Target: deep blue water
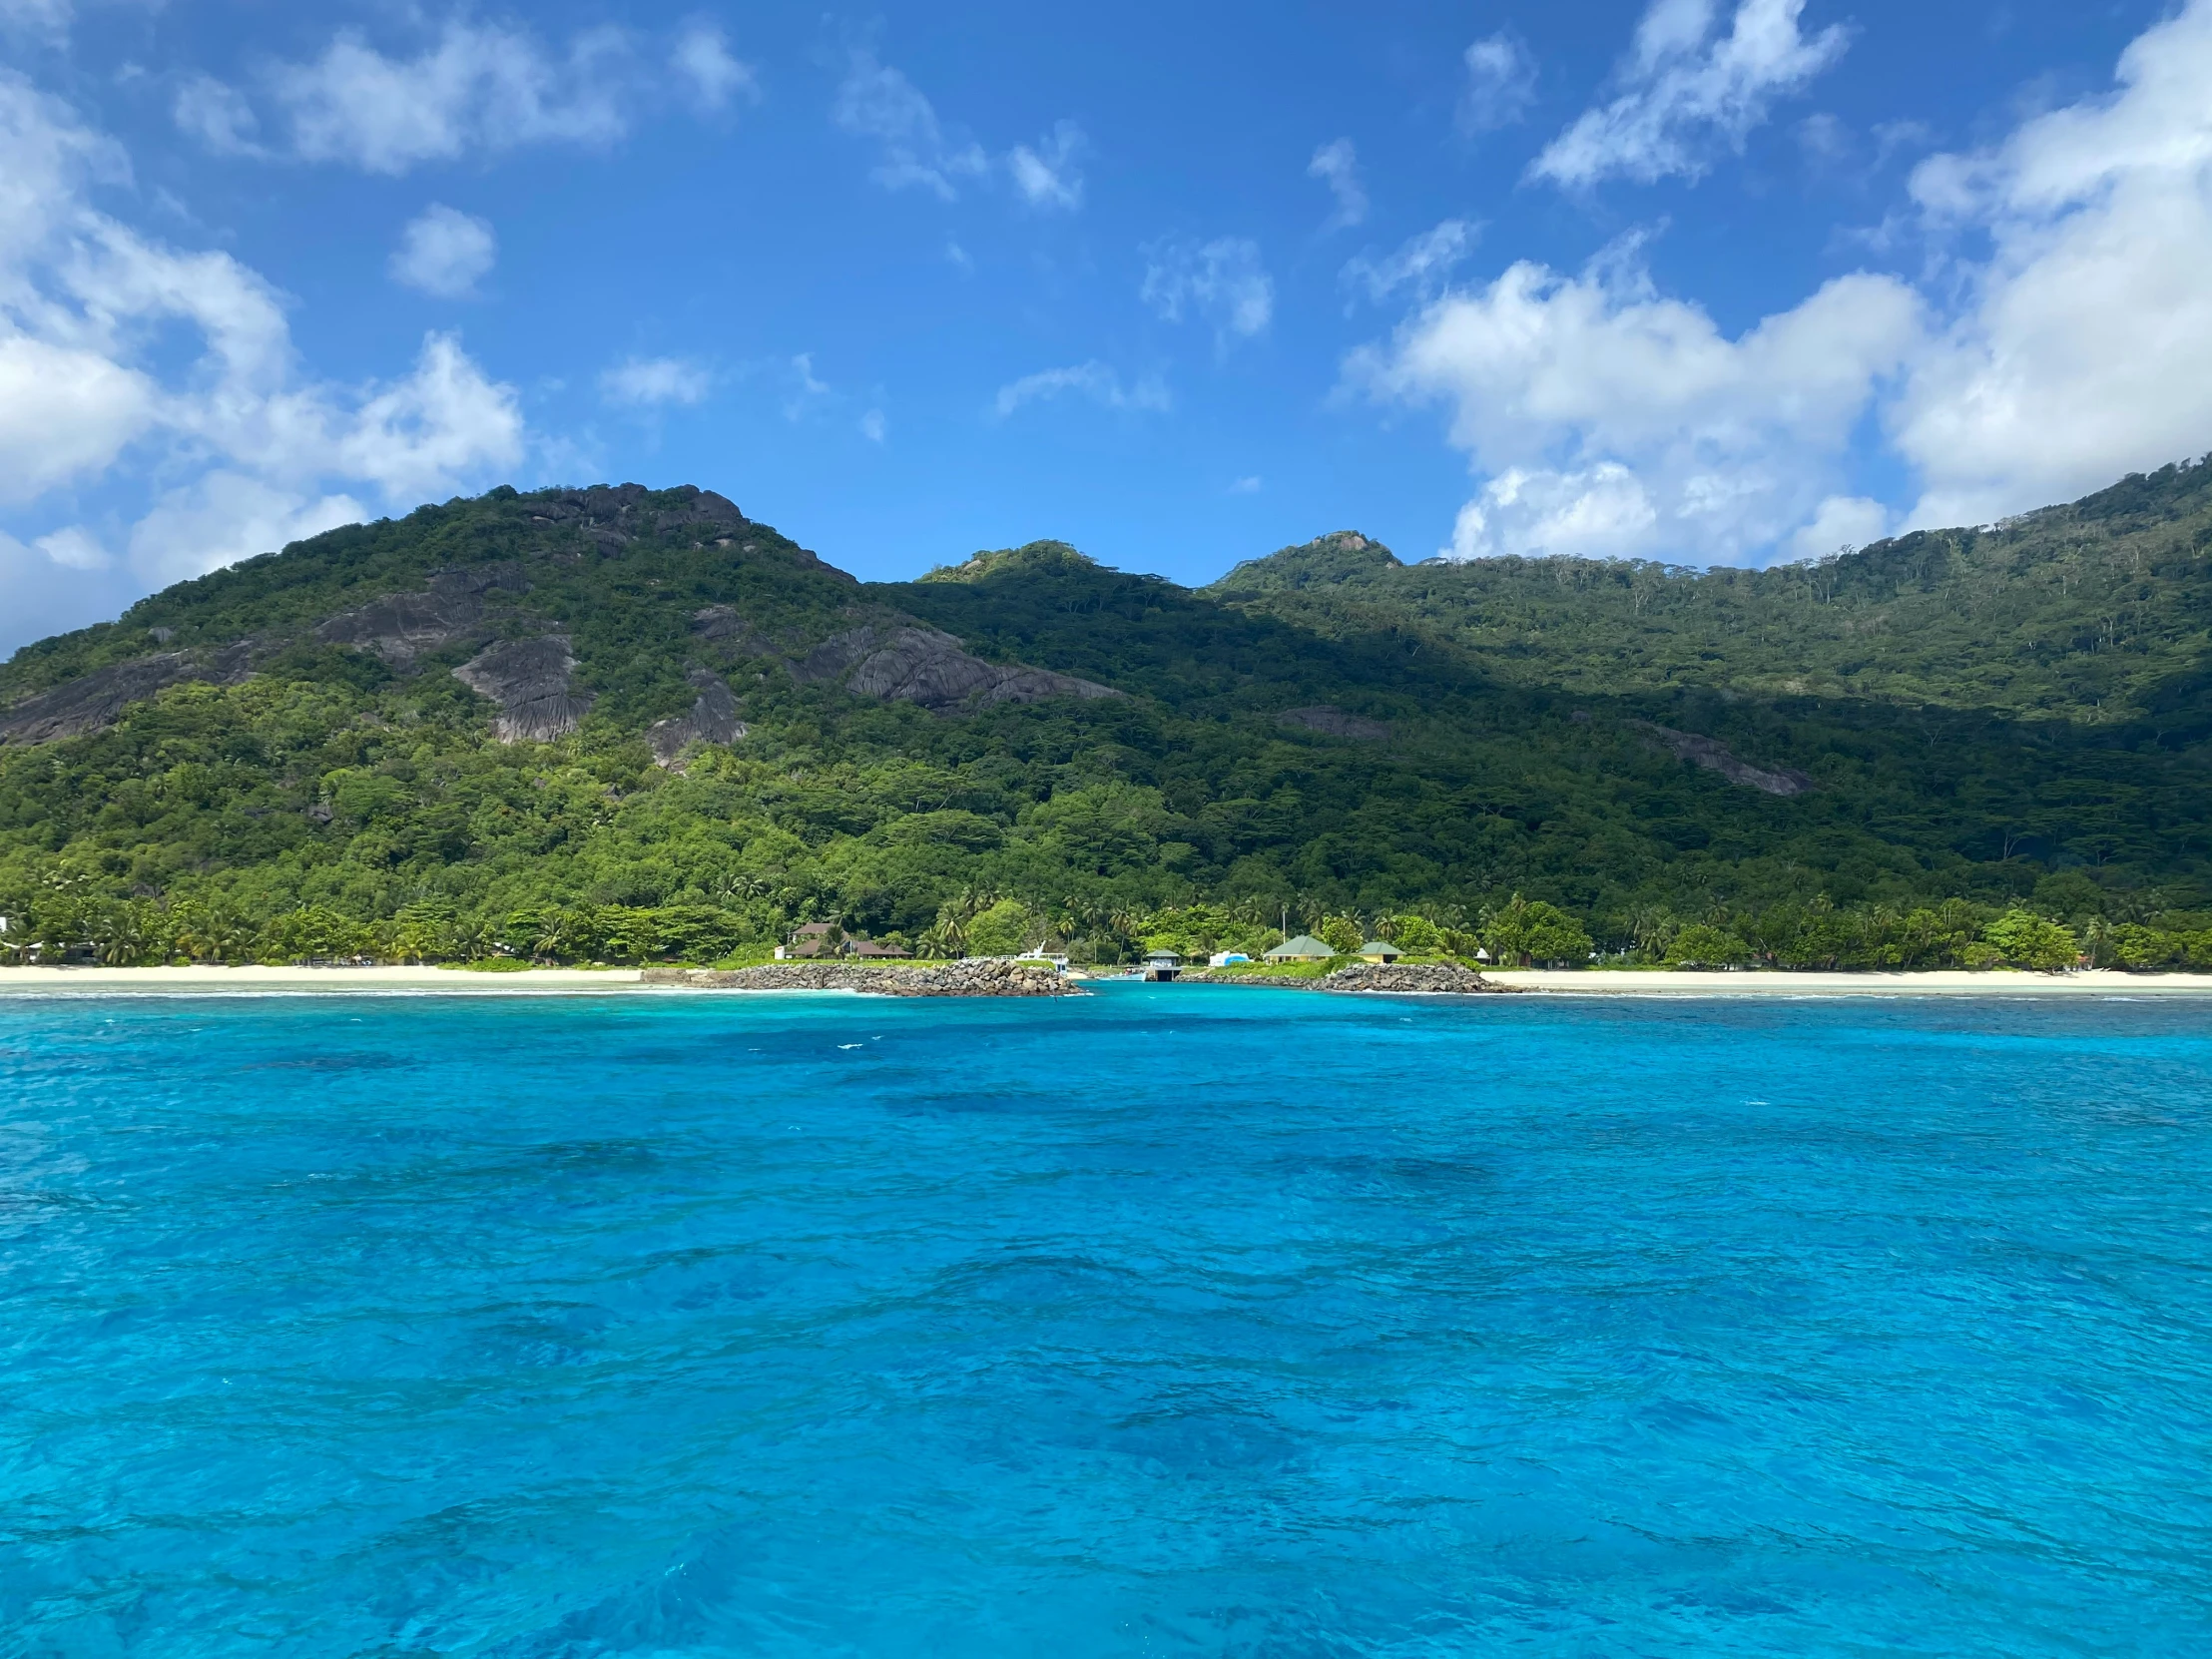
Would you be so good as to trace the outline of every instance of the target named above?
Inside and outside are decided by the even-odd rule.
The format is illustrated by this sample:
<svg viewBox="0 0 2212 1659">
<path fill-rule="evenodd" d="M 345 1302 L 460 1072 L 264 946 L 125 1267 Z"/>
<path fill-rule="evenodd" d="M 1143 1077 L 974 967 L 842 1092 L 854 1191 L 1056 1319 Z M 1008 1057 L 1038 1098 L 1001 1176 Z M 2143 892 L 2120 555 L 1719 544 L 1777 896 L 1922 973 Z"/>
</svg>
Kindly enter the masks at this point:
<svg viewBox="0 0 2212 1659">
<path fill-rule="evenodd" d="M 1496 1000 L 1448 1006 L 1171 985 L 1052 1005 L 844 998 L 0 998 L 0 1651 L 10 1655 L 1559 1655 L 2187 1654 L 2212 1650 L 2212 1002 Z"/>
</svg>

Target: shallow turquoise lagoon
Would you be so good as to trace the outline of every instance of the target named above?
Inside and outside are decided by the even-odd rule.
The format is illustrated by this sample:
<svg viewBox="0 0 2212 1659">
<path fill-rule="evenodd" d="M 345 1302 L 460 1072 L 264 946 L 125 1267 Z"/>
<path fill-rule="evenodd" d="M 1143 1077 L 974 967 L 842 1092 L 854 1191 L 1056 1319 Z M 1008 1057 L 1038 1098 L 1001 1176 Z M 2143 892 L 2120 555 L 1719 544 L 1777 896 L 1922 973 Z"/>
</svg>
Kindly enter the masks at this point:
<svg viewBox="0 0 2212 1659">
<path fill-rule="evenodd" d="M 1567 1655 L 2179 1654 L 2212 1651 L 2212 1004 L 2111 1001 L 1360 1001 L 1198 986 L 1123 987 L 1061 1006 L 803 997 L 0 997 L 0 1651 L 10 1655 Z"/>
</svg>

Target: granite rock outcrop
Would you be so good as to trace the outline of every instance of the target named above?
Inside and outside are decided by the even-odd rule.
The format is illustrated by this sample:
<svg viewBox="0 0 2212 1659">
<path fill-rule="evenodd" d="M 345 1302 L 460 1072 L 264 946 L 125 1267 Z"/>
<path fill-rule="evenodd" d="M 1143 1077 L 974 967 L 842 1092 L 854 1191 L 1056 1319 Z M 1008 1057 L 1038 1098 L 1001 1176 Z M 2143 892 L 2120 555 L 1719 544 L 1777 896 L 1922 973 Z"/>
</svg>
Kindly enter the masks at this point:
<svg viewBox="0 0 2212 1659">
<path fill-rule="evenodd" d="M 550 741 L 575 731 L 592 705 L 592 695 L 573 686 L 577 659 L 568 636 L 553 634 L 533 639 L 495 644 L 452 672 L 464 685 L 499 704 L 493 730 L 502 742 Z"/>
<path fill-rule="evenodd" d="M 1762 768 L 1750 765 L 1734 755 L 1723 742 L 1704 736 L 1679 731 L 1639 720 L 1631 723 L 1677 758 L 1716 773 L 1734 785 L 1785 798 L 1806 794 L 1816 788 L 1815 782 L 1808 774 L 1788 768 Z"/>
<path fill-rule="evenodd" d="M 685 751 L 696 744 L 730 745 L 747 735 L 749 728 L 739 716 L 739 704 L 727 683 L 705 670 L 693 670 L 686 677 L 699 694 L 690 712 L 682 718 L 661 721 L 648 730 L 647 739 L 657 764 L 664 769 L 674 768 Z"/>
<path fill-rule="evenodd" d="M 392 594 L 326 619 L 314 629 L 317 641 L 371 652 L 402 673 L 412 668 L 420 655 L 482 638 L 486 632 L 487 594 L 497 589 L 518 596 L 529 589 L 520 565 L 509 562 L 435 573 L 424 592 Z"/>
<path fill-rule="evenodd" d="M 966 652 L 956 638 L 925 626 L 869 623 L 829 638 L 792 664 L 793 677 L 803 683 L 840 682 L 852 693 L 885 701 L 908 701 L 935 712 L 1000 703 L 1032 703 L 1063 696 L 1092 699 L 1125 695 L 1094 682 L 1024 666 L 993 665 Z"/>
<path fill-rule="evenodd" d="M 249 639 L 215 650 L 170 652 L 110 665 L 28 698 L 0 712 L 0 743 L 37 744 L 84 735 L 111 727 L 129 705 L 149 699 L 171 686 L 195 681 L 221 685 L 236 685 L 248 676 L 257 652 L 256 642 Z"/>
</svg>

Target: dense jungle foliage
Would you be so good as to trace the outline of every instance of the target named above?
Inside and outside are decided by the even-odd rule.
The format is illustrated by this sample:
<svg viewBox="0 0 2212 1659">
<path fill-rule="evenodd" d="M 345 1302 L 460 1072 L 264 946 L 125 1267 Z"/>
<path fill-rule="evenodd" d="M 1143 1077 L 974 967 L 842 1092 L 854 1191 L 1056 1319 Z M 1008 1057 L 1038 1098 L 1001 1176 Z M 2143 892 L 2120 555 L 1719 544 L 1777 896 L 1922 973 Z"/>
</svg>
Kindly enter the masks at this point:
<svg viewBox="0 0 2212 1659">
<path fill-rule="evenodd" d="M 116 622 L 28 647 L 0 669 L 0 719 L 152 657 L 252 666 L 166 687 L 97 731 L 0 747 L 0 950 L 43 958 L 712 960 L 759 954 L 801 920 L 824 919 L 941 955 L 1061 939 L 1090 958 L 1271 943 L 1282 925 L 1403 937 L 1421 949 L 1548 959 L 1826 966 L 2110 963 L 2212 967 L 2207 811 L 2207 468 L 2175 468 L 1992 531 L 1908 539 L 1811 567 L 1692 576 L 1658 567 L 1546 561 L 1407 567 L 1344 535 L 1243 566 L 1210 591 L 1112 571 L 1055 542 L 981 556 L 914 583 L 859 585 L 763 525 L 702 520 L 692 492 L 498 492 L 328 534 L 151 597 Z M 824 641 L 917 625 L 953 636 L 976 658 L 1082 677 L 1124 695 L 925 706 L 809 669 Z M 497 741 L 493 705 L 452 673 L 495 639 L 567 639 L 589 709 L 574 732 L 547 743 Z M 490 596 L 480 626 L 397 658 L 317 637 L 327 619 L 454 577 Z M 683 716 L 708 682 L 729 688 L 746 731 L 660 765 L 648 729 Z M 1804 790 L 1774 795 L 1677 757 L 1685 733 Z"/>
</svg>

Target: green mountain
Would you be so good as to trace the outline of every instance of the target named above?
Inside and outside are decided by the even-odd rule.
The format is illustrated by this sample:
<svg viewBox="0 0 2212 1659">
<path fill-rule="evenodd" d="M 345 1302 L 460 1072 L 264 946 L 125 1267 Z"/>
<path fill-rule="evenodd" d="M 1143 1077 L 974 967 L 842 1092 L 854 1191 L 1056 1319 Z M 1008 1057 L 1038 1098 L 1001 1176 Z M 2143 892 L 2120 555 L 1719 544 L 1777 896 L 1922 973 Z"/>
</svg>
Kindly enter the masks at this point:
<svg viewBox="0 0 2212 1659">
<path fill-rule="evenodd" d="M 2180 749 L 2212 739 L 2206 668 L 2212 648 L 2212 465 L 2172 465 L 2071 504 L 2024 515 L 1989 529 L 1922 532 L 1821 561 L 1759 570 L 1695 570 L 1642 561 L 1507 558 L 1403 565 L 1381 545 L 1349 531 L 1238 566 L 1205 593 L 1327 634 L 1398 629 L 1453 648 L 1470 667 L 1497 682 L 1609 694 L 1700 686 L 1762 698 L 1864 699 L 2109 726 L 2148 724 L 2153 742 Z"/>
<path fill-rule="evenodd" d="M 817 917 L 940 950 L 1011 943 L 1049 929 L 1104 957 L 1161 936 L 1195 945 L 1338 918 L 1465 946 L 1540 900 L 1578 916 L 1602 948 L 1827 962 L 1959 960 L 2021 903 L 2148 955 L 2186 956 L 2208 900 L 2208 472 L 2167 471 L 1993 530 L 1912 537 L 1813 566 L 1752 573 L 1564 560 L 1409 565 L 1348 533 L 1241 566 L 1206 591 L 1107 569 L 1059 542 L 983 554 L 909 584 L 860 584 L 710 492 L 625 487 L 493 493 L 333 532 L 150 597 L 117 621 L 24 648 L 0 673 L 0 939 L 121 960 L 340 954 L 714 959 Z"/>
</svg>

